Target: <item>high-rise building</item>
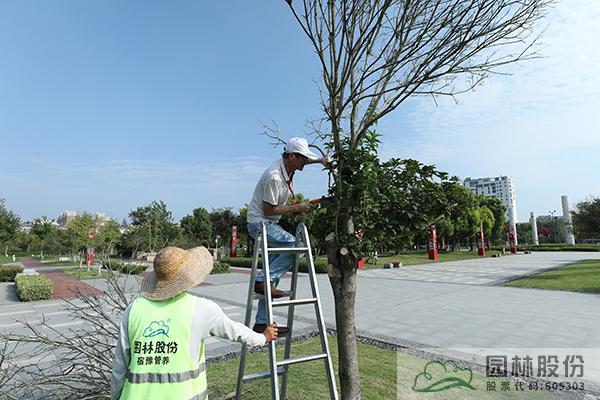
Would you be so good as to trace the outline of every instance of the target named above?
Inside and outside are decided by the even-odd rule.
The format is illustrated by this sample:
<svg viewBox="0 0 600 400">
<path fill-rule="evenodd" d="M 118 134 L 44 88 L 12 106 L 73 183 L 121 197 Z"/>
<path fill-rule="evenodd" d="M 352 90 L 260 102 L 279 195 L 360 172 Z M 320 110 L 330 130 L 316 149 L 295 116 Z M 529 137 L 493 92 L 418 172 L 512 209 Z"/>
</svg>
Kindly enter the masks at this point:
<svg viewBox="0 0 600 400">
<path fill-rule="evenodd" d="M 515 189 L 512 177 L 508 176 L 499 176 L 501 177 L 480 178 L 474 179 L 467 177 L 463 183 L 465 187 L 475 194 L 499 199 L 506 207 L 506 212 L 505 216 L 507 222 L 517 223 L 517 209 Z"/>
<path fill-rule="evenodd" d="M 57 218 L 57 221 L 60 227 L 63 228 L 67 226 L 69 222 L 70 222 L 76 218 L 78 214 L 74 211 L 66 210 Z"/>
</svg>

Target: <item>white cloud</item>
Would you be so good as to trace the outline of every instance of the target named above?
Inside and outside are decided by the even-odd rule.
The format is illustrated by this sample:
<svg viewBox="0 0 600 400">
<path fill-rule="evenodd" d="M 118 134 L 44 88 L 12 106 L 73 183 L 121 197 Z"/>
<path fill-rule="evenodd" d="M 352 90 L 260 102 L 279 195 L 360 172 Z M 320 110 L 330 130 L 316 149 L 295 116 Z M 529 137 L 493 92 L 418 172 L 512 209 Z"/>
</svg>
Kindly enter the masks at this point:
<svg viewBox="0 0 600 400">
<path fill-rule="evenodd" d="M 600 169 L 600 158 L 593 151 L 600 149 L 600 47 L 596 44 L 600 33 L 600 2 L 591 0 L 558 3 L 544 22 L 550 24 L 542 38 L 544 58 L 522 63 L 511 67 L 512 76 L 492 76 L 474 92 L 459 96 L 459 106 L 447 98 L 439 99 L 437 108 L 429 98 L 417 98 L 406 104 L 405 112 L 396 114 L 405 118 L 403 131 L 398 131 L 399 122 L 394 115 L 379 128 L 384 134 L 383 156 L 398 156 L 416 158 L 428 163 L 433 163 L 453 174 L 476 177 L 502 174 L 515 176 L 521 221 L 525 219 L 531 209 L 541 214 L 554 204 L 560 205 L 560 194 L 569 194 L 573 203 L 588 195 L 590 190 L 600 190 L 600 179 L 596 183 L 595 188 L 590 188 L 591 171 Z"/>
</svg>

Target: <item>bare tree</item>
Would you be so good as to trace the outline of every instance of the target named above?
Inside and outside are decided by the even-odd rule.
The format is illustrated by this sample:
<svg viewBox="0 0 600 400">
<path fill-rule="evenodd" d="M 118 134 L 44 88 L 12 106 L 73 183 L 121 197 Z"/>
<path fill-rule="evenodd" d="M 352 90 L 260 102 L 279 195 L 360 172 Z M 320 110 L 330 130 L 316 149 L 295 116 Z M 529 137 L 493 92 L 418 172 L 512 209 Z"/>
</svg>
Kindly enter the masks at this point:
<svg viewBox="0 0 600 400">
<path fill-rule="evenodd" d="M 348 188 L 358 183 L 352 169 L 360 167 L 359 151 L 368 137 L 375 123 L 396 109 L 411 96 L 454 96 L 474 88 L 492 73 L 503 73 L 501 66 L 538 57 L 535 47 L 538 38 L 533 35 L 534 23 L 542 18 L 552 0 L 306 0 L 294 2 L 286 0 L 293 16 L 310 42 L 319 62 L 321 73 L 319 84 L 324 116 L 313 123 L 314 133 L 334 154 L 336 172 L 332 186 L 337 205 L 334 232 L 327 236 L 329 275 L 335 299 L 341 393 L 343 399 L 357 399 L 361 397 L 355 330 L 355 304 L 357 253 L 353 247 L 355 232 L 353 217 L 358 211 Z"/>
<path fill-rule="evenodd" d="M 0 333 L 0 341 L 4 345 L 0 347 L 0 396 L 4 399 L 14 400 L 28 398 L 61 399 L 107 399 L 110 393 L 111 371 L 115 344 L 118 337 L 120 316 L 134 296 L 125 294 L 125 286 L 128 278 L 117 279 L 117 275 L 113 274 L 107 281 L 108 287 L 103 296 L 77 289 L 75 299 L 65 299 L 65 308 L 75 321 L 84 321 L 83 328 L 66 330 L 52 327 L 45 319 L 40 323 L 21 322 L 27 333 L 23 334 Z"/>
</svg>

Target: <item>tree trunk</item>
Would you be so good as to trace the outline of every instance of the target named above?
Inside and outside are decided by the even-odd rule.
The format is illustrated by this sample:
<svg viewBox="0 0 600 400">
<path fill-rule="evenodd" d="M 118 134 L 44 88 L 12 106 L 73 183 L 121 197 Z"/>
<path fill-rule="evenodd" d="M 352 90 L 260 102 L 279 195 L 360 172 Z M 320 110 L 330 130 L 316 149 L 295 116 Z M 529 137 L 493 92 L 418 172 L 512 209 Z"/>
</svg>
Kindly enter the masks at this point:
<svg viewBox="0 0 600 400">
<path fill-rule="evenodd" d="M 341 277 L 330 277 L 330 282 L 334 293 L 338 351 L 339 355 L 338 373 L 340 381 L 341 391 L 341 398 L 345 400 L 355 400 L 361 398 L 359 369 L 357 347 L 357 339 L 355 325 L 355 306 L 356 284 L 356 274 L 354 270 L 351 271 L 345 270 L 341 273 Z"/>
<path fill-rule="evenodd" d="M 356 272 L 357 260 L 350 257 L 345 248 L 338 248 L 333 233 L 328 236 L 327 246 L 328 260 L 328 273 L 334 297 L 338 351 L 339 355 L 338 374 L 340 382 L 341 399 L 346 400 L 361 400 L 359 366 L 357 348 L 357 338 L 355 326 L 355 304 L 357 280 Z"/>
</svg>

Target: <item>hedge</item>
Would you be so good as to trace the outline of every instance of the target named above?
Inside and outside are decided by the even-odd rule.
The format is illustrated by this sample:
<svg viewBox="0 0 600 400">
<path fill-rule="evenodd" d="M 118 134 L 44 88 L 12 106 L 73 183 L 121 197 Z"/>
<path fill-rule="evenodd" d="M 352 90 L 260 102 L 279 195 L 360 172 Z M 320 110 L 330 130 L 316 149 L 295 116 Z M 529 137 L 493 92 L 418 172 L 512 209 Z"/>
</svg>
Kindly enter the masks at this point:
<svg viewBox="0 0 600 400">
<path fill-rule="evenodd" d="M 214 262 L 213 268 L 211 272 L 211 274 L 216 274 L 229 273 L 230 267 L 230 265 L 224 262 Z"/>
<path fill-rule="evenodd" d="M 251 268 L 252 262 L 252 258 L 244 257 L 236 257 L 234 258 L 224 258 L 224 259 L 220 261 L 226 263 L 231 266 L 238 267 Z"/>
<path fill-rule="evenodd" d="M 0 266 L 0 282 L 14 282 L 15 276 L 23 271 L 23 268 L 19 266 L 1 265 Z"/>
<path fill-rule="evenodd" d="M 27 301 L 46 300 L 51 298 L 53 294 L 53 284 L 49 279 L 42 275 L 19 275 L 15 279 L 17 295 L 21 301 Z"/>
<path fill-rule="evenodd" d="M 244 257 L 237 257 L 233 258 L 227 258 L 221 261 L 228 263 L 232 266 L 238 267 L 251 268 L 252 264 L 252 258 Z M 315 269 L 316 273 L 327 273 L 327 260 L 320 258 L 315 259 Z M 301 258 L 299 261 L 299 272 L 308 272 L 306 258 Z M 259 258 L 259 268 L 261 268 L 261 261 Z"/>
<path fill-rule="evenodd" d="M 142 264 L 137 264 L 127 263 L 119 261 L 110 260 L 103 263 L 103 267 L 113 271 L 131 275 L 137 275 L 143 272 L 147 269 L 147 266 Z"/>
</svg>

